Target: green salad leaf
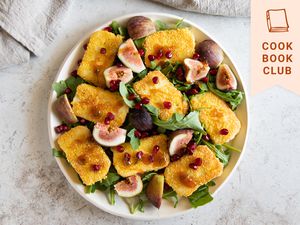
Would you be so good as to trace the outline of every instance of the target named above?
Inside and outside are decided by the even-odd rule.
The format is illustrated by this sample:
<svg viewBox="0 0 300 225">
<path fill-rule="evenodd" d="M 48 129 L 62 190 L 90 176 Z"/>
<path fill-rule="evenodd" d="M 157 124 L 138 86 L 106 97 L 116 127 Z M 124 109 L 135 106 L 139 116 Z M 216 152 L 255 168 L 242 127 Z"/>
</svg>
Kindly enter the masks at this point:
<svg viewBox="0 0 300 225">
<path fill-rule="evenodd" d="M 138 200 L 131 200 L 129 203 L 127 200 L 127 203 L 129 206 L 130 213 L 133 214 L 137 212 L 137 211 L 144 212 L 144 205 L 146 201 L 147 203 L 147 201 L 140 198 L 136 199 Z"/>
<path fill-rule="evenodd" d="M 131 129 L 129 133 L 126 135 L 130 138 L 130 142 L 131 146 L 134 150 L 138 149 L 138 148 L 140 144 L 140 139 L 136 137 L 135 138 L 134 132 L 137 130 L 134 128 L 132 129 Z"/>
<path fill-rule="evenodd" d="M 149 182 L 153 176 L 157 174 L 156 172 L 150 172 L 145 174 L 144 174 L 142 178 L 143 184 L 145 182 Z"/>
<path fill-rule="evenodd" d="M 60 150 L 55 149 L 57 148 L 52 148 L 52 152 L 53 156 L 58 157 L 65 158 L 66 160 L 66 156 L 64 152 Z"/>
<path fill-rule="evenodd" d="M 159 113 L 159 110 L 155 107 L 149 104 L 144 105 L 142 106 L 145 107 L 150 113 L 151 114 L 154 116 L 158 117 Z"/>
<path fill-rule="evenodd" d="M 215 145 L 209 142 L 202 139 L 202 142 L 206 145 L 214 152 L 216 156 L 220 161 L 222 164 L 223 162 L 224 168 L 227 165 L 230 159 L 231 154 L 230 153 L 228 150 L 224 151 L 223 152 L 222 145 Z"/>
<path fill-rule="evenodd" d="M 174 202 L 174 208 L 176 208 L 178 204 L 179 201 L 177 193 L 173 190 L 172 189 L 163 193 L 163 198 L 167 200 L 170 200 Z"/>
<path fill-rule="evenodd" d="M 125 103 L 128 107 L 133 108 L 135 104 L 135 102 L 131 100 L 128 99 L 129 94 L 130 94 L 127 88 L 125 83 L 124 82 L 120 82 L 119 86 L 119 90 L 120 94 L 122 97 Z"/>
<path fill-rule="evenodd" d="M 114 187 L 110 187 L 109 189 L 108 196 L 107 195 L 109 203 L 112 205 L 116 204 L 115 203 L 115 197 L 116 191 L 115 193 Z"/>
<path fill-rule="evenodd" d="M 56 82 L 52 84 L 52 89 L 57 93 L 57 97 L 58 97 L 64 94 L 65 90 L 67 87 L 67 86 L 64 80 L 58 82 Z"/>
<path fill-rule="evenodd" d="M 143 48 L 143 44 L 145 40 L 145 38 L 146 37 L 134 40 L 134 43 L 138 49 L 139 49 Z"/>
<path fill-rule="evenodd" d="M 192 206 L 192 207 L 196 208 L 200 206 L 204 205 L 212 201 L 213 199 L 214 198 L 210 195 L 208 185 L 203 185 L 199 187 L 193 194 L 188 197 L 189 201 Z"/>
<path fill-rule="evenodd" d="M 71 89 L 71 93 L 68 94 L 68 99 L 71 100 L 74 98 L 76 92 L 77 86 L 83 83 L 85 83 L 85 81 L 81 78 L 79 76 L 75 77 L 73 76 L 71 76 L 65 80 L 60 81 L 52 84 L 52 89 L 57 93 L 57 97 L 58 97 L 64 94 L 66 88 L 70 88 Z"/>
<path fill-rule="evenodd" d="M 94 193 L 96 189 L 96 185 L 94 184 L 90 185 L 87 185 L 85 188 L 85 193 L 89 194 L 90 193 Z"/>
<path fill-rule="evenodd" d="M 167 24 L 161 21 L 162 20 L 157 20 L 155 21 L 156 27 L 157 27 L 159 31 L 168 29 L 168 28 Z"/>
</svg>

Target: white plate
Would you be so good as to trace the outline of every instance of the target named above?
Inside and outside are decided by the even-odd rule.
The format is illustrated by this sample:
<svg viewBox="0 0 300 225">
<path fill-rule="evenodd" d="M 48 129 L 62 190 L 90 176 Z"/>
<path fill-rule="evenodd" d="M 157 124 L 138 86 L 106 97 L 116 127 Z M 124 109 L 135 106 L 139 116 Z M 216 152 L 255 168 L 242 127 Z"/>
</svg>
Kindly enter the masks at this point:
<svg viewBox="0 0 300 225">
<path fill-rule="evenodd" d="M 167 201 L 163 201 L 161 208 L 158 210 L 151 206 L 146 206 L 144 213 L 137 212 L 136 214 L 130 214 L 128 207 L 122 199 L 116 196 L 116 205 L 110 205 L 104 193 L 97 191 L 92 194 L 85 194 L 84 187 L 80 182 L 76 173 L 63 158 L 55 158 L 61 170 L 73 188 L 85 199 L 97 207 L 109 213 L 119 216 L 133 219 L 150 220 L 171 217 L 184 213 L 192 209 L 186 199 L 181 199 L 176 209 L 172 207 L 174 205 Z M 242 150 L 241 154 L 233 152 L 229 163 L 221 176 L 216 179 L 216 186 L 209 188 L 214 197 L 229 178 L 237 166 L 243 154 L 247 136 L 248 124 L 248 114 L 247 99 L 246 97 L 236 111 L 237 116 L 241 122 L 242 126 L 241 130 L 232 143 L 235 147 Z M 54 81 L 55 82 L 67 79 L 72 71 L 77 68 L 77 63 L 78 59 L 82 58 L 84 51 L 82 46 L 88 41 L 90 35 L 96 30 L 100 30 L 109 25 L 111 21 L 106 23 L 87 34 L 84 38 L 79 41 L 66 57 L 61 66 Z M 56 144 L 57 135 L 54 130 L 54 127 L 59 125 L 62 122 L 53 114 L 52 105 L 56 98 L 56 93 L 51 91 L 48 107 L 48 130 L 51 147 L 57 147 Z M 125 25 L 128 19 L 133 16 L 139 15 L 143 15 L 150 18 L 154 21 L 158 19 L 167 23 L 173 23 L 181 19 L 180 17 L 168 14 L 156 13 L 139 13 L 127 15 L 114 19 L 122 25 Z M 185 22 L 191 26 L 197 43 L 206 39 L 214 39 L 201 28 L 192 22 L 185 20 Z M 229 65 L 237 77 L 239 90 L 245 91 L 242 80 L 233 62 L 223 48 L 225 55 L 224 62 Z M 222 48 L 221 42 L 217 44 Z M 213 201 L 218 201 L 217 196 Z M 200 206 L 197 210 L 201 210 Z"/>
</svg>

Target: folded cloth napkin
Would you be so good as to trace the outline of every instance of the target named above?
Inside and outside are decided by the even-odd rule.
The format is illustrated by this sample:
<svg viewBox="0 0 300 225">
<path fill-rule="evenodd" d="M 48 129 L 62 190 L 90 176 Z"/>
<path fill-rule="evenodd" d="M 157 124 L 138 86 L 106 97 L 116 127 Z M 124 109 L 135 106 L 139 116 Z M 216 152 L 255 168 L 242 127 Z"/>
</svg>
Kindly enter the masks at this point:
<svg viewBox="0 0 300 225">
<path fill-rule="evenodd" d="M 47 45 L 49 45 L 56 35 L 61 23 L 66 15 L 67 12 L 70 5 L 70 0 L 1 0 L 0 3 L 0 61 L 0 69 L 11 65 L 18 64 L 28 61 L 30 57 L 30 52 L 37 56 L 42 55 L 43 51 Z"/>
<path fill-rule="evenodd" d="M 250 0 L 151 0 L 157 2 L 174 7 L 178 9 L 195 12 L 215 15 L 230 16 L 250 17 Z"/>
</svg>

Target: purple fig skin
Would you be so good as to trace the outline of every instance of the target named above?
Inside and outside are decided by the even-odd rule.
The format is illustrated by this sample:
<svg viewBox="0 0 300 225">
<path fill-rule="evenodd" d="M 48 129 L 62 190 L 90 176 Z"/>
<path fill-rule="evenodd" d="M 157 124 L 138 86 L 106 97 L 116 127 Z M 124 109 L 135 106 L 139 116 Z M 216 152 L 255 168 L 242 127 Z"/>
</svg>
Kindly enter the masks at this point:
<svg viewBox="0 0 300 225">
<path fill-rule="evenodd" d="M 155 207 L 159 209 L 161 205 L 162 201 L 163 192 L 164 186 L 164 177 L 165 176 L 156 174 L 156 175 L 153 176 L 148 185 L 146 191 L 146 195 L 149 200 Z"/>
<path fill-rule="evenodd" d="M 155 24 L 152 21 L 152 20 L 146 17 L 142 16 L 136 16 L 131 18 L 130 18 L 127 23 L 127 28 L 129 36 L 134 40 L 142 38 L 147 36 L 155 32 L 156 32 Z"/>
<path fill-rule="evenodd" d="M 210 68 L 217 68 L 222 62 L 224 58 L 222 49 L 212 40 L 205 40 L 197 44 L 196 48 L 196 52 L 200 55 L 200 61 L 206 61 L 208 64 Z"/>
<path fill-rule="evenodd" d="M 78 122 L 78 120 L 73 111 L 70 103 L 68 99 L 66 94 L 60 96 L 55 102 L 53 106 L 56 113 L 61 120 L 67 123 L 74 123 Z"/>
</svg>

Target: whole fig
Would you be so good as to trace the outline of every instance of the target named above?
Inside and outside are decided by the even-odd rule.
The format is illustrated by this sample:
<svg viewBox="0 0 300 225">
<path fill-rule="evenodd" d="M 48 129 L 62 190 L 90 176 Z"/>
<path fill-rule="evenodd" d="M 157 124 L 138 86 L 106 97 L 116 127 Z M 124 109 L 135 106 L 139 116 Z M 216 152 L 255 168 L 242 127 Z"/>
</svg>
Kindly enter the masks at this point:
<svg viewBox="0 0 300 225">
<path fill-rule="evenodd" d="M 135 16 L 131 18 L 130 18 L 127 23 L 127 28 L 129 36 L 134 40 L 142 38 L 147 36 L 155 32 L 156 32 L 155 24 L 152 21 L 152 20 L 146 17 L 142 16 Z"/>
</svg>

